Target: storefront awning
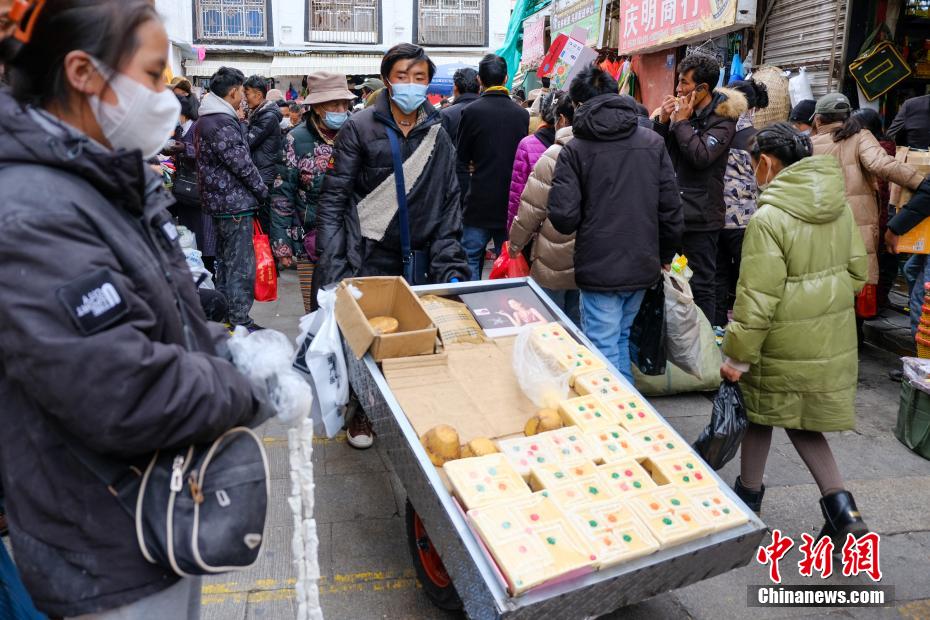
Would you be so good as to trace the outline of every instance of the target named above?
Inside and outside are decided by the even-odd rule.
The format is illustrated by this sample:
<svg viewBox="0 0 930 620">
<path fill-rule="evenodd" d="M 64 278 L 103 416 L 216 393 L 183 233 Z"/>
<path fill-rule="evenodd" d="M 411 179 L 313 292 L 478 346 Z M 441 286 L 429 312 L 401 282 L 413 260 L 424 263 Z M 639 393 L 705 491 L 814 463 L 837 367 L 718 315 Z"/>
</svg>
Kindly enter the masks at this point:
<svg viewBox="0 0 930 620">
<path fill-rule="evenodd" d="M 313 53 L 302 55 L 283 55 L 275 56 L 271 64 L 269 77 L 292 76 L 304 75 L 320 71 L 328 71 L 352 75 L 379 75 L 383 53 L 369 54 L 358 54 L 325 52 Z M 438 54 L 429 54 L 435 65 L 462 64 L 470 66 L 477 66 L 481 54 L 471 56 Z"/>
<path fill-rule="evenodd" d="M 231 57 L 205 60 L 201 62 L 195 60 L 187 60 L 185 64 L 185 75 L 189 77 L 211 77 L 221 66 L 227 66 L 237 68 L 247 76 L 256 75 L 267 77 L 272 66 L 272 59 L 268 57 L 252 57 L 245 59 Z"/>
</svg>

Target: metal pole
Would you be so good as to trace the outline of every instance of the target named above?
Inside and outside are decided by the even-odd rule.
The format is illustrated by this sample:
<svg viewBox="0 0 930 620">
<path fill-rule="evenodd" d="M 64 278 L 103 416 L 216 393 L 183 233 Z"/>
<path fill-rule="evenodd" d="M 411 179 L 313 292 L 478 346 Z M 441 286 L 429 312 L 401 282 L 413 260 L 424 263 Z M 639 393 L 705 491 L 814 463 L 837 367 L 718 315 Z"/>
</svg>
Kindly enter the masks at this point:
<svg viewBox="0 0 930 620">
<path fill-rule="evenodd" d="M 837 39 L 839 27 L 839 23 L 840 9 L 842 0 L 836 0 L 836 5 L 834 23 L 833 39 L 831 48 L 831 52 L 828 76 L 828 81 L 827 88 L 828 92 L 832 92 L 833 84 L 833 77 L 836 58 L 836 53 Z"/>
</svg>

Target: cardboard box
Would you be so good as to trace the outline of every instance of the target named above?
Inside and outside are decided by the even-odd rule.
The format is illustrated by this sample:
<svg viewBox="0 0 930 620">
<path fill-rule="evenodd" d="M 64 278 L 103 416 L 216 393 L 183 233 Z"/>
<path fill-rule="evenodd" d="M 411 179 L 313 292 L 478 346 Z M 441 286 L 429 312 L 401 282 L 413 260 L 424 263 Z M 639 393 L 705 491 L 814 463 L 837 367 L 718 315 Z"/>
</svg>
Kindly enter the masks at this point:
<svg viewBox="0 0 930 620">
<path fill-rule="evenodd" d="M 902 253 L 930 254 L 930 218 L 926 218 L 919 224 L 904 235 L 900 237 L 897 250 Z M 904 147 L 897 147 L 896 160 L 903 161 L 917 170 L 923 175 L 930 175 L 930 153 L 923 151 L 914 151 Z M 908 202 L 913 194 L 910 190 L 896 185 L 892 185 L 890 202 L 901 208 Z"/>
<path fill-rule="evenodd" d="M 438 332 L 415 293 L 402 277 L 367 277 L 344 280 L 337 290 L 335 313 L 338 325 L 353 352 L 359 360 L 369 351 L 376 362 L 391 358 L 408 357 L 435 353 Z M 378 334 L 369 324 L 368 319 L 379 316 L 391 316 L 399 321 L 399 330 L 392 334 Z M 349 289 L 349 284 L 355 286 L 363 295 L 356 300 Z"/>
</svg>

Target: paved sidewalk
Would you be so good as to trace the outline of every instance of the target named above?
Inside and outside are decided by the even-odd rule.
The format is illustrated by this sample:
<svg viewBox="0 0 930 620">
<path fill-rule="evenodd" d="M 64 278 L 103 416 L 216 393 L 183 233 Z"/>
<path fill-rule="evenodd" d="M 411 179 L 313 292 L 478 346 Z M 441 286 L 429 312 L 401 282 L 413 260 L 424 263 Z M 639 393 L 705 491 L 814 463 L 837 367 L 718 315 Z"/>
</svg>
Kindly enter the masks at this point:
<svg viewBox="0 0 930 620">
<path fill-rule="evenodd" d="M 930 618 L 930 464 L 904 448 L 891 434 L 897 411 L 899 385 L 888 381 L 886 371 L 898 366 L 896 356 L 868 344 L 861 351 L 857 430 L 828 436 L 842 471 L 869 525 L 882 535 L 881 559 L 885 584 L 895 586 L 896 605 L 882 609 L 747 609 L 746 585 L 767 583 L 767 568 L 755 564 L 688 587 L 672 591 L 608 616 L 612 618 L 680 618 L 711 619 L 828 617 L 847 618 Z M 432 607 L 416 583 L 406 543 L 403 518 L 404 494 L 378 450 L 354 451 L 341 436 L 331 440 L 315 439 L 316 513 L 320 538 L 321 599 L 326 620 L 409 619 L 456 618 Z M 204 585 L 204 619 L 294 619 L 293 568 L 290 559 L 291 516 L 286 504 L 287 486 L 286 430 L 272 421 L 263 429 L 274 478 L 271 532 L 261 564 L 249 572 L 221 576 Z M 815 533 L 822 524 L 816 487 L 783 431 L 776 431 L 765 477 L 767 491 L 762 517 L 768 525 L 796 537 L 803 532 Z M 711 404 L 707 395 L 694 394 L 650 400 L 686 439 L 693 440 L 708 420 Z M 297 320 L 303 313 L 294 272 L 286 272 L 280 283 L 280 302 L 256 305 L 253 316 L 260 323 L 296 337 Z M 795 568 L 798 557 L 795 548 L 781 564 L 786 584 L 802 583 Z M 725 480 L 734 480 L 739 468 L 735 460 L 720 472 Z M 829 582 L 868 583 L 860 579 L 833 578 Z M 866 330 L 882 330 L 882 322 L 871 321 Z"/>
</svg>

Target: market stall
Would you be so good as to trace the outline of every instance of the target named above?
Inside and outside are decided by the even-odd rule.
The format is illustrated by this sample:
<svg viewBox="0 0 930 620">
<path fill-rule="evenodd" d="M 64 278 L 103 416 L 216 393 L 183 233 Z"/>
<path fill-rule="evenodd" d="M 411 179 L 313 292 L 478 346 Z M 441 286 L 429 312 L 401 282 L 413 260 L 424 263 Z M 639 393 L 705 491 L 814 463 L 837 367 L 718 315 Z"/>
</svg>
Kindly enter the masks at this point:
<svg viewBox="0 0 930 620">
<path fill-rule="evenodd" d="M 647 401 L 610 365 L 530 278 L 408 288 L 400 278 L 371 278 L 343 283 L 334 309 L 343 335 L 349 382 L 375 428 L 378 444 L 407 491 L 407 533 L 418 576 L 430 600 L 447 610 L 462 607 L 470 618 L 581 618 L 601 615 L 660 593 L 726 572 L 750 562 L 766 528 Z M 566 382 L 553 388 L 551 377 Z"/>
</svg>

